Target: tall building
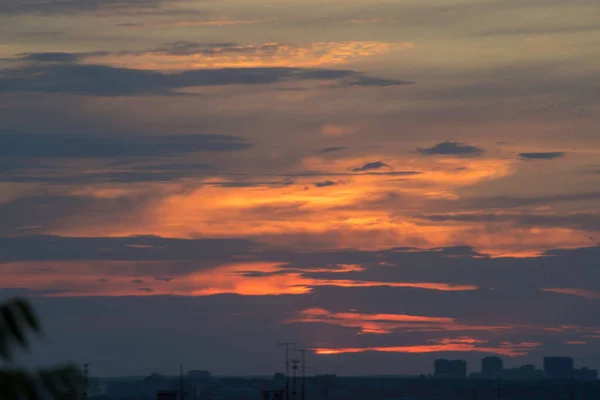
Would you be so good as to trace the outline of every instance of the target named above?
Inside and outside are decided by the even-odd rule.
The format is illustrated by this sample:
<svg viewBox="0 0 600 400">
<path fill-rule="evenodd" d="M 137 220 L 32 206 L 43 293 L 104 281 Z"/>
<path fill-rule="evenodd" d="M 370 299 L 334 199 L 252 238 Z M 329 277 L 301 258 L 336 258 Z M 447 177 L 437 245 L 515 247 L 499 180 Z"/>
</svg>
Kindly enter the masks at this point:
<svg viewBox="0 0 600 400">
<path fill-rule="evenodd" d="M 482 359 L 481 365 L 481 369 L 482 375 L 486 378 L 498 378 L 501 374 L 504 368 L 502 359 L 494 356 L 489 356 L 491 357 L 486 357 Z"/>
<path fill-rule="evenodd" d="M 525 365 L 515 368 L 504 369 L 501 375 L 501 379 L 511 381 L 537 381 L 541 380 L 545 378 L 545 373 L 538 369 L 534 365 L 528 364 L 530 365 Z"/>
<path fill-rule="evenodd" d="M 544 357 L 544 371 L 547 378 L 552 379 L 571 379 L 573 375 L 574 365 L 572 357 Z"/>
<path fill-rule="evenodd" d="M 436 359 L 434 365 L 434 376 L 440 378 L 466 378 L 467 374 L 467 365 L 466 361 L 462 360 L 458 360 Z"/>
<path fill-rule="evenodd" d="M 580 381 L 594 381 L 598 379 L 598 371 L 594 369 L 582 368 L 581 369 L 577 369 L 573 370 L 573 379 Z"/>
</svg>

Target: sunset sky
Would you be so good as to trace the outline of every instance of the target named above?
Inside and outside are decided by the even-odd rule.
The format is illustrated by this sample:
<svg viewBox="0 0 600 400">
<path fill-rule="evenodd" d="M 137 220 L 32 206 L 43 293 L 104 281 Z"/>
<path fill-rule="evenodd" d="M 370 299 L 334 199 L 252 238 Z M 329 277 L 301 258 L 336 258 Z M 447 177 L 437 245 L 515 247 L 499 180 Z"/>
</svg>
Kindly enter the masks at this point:
<svg viewBox="0 0 600 400">
<path fill-rule="evenodd" d="M 478 371 L 481 356 L 499 354 L 509 366 L 540 362 L 544 355 L 573 355 L 577 366 L 600 367 L 600 54 L 600 9 L 596 0 L 115 0 L 0 0 L 0 299 L 23 294 L 35 302 L 48 336 L 26 361 L 41 364 L 63 361 L 87 362 L 97 375 L 145 375 L 151 372 L 176 373 L 179 365 L 221 374 L 271 374 L 283 368 L 283 353 L 276 341 L 293 341 L 310 349 L 311 373 L 364 374 L 431 373 L 434 358 L 466 358 L 470 371 Z"/>
</svg>

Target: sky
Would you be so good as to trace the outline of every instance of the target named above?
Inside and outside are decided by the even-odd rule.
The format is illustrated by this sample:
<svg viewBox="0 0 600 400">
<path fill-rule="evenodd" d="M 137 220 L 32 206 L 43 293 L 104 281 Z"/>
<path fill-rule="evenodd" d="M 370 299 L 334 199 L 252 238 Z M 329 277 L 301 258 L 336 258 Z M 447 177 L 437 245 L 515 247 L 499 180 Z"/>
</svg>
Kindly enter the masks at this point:
<svg viewBox="0 0 600 400">
<path fill-rule="evenodd" d="M 283 369 L 284 352 L 277 341 L 297 342 L 309 350 L 309 372 L 353 375 L 430 373 L 435 358 L 460 358 L 469 361 L 469 371 L 478 371 L 480 357 L 499 354 L 509 367 L 529 363 L 540 366 L 543 355 L 571 355 L 577 366 L 600 367 L 600 52 L 600 11 L 595 0 L 302 0 L 0 0 L 0 299 L 26 295 L 35 304 L 46 330 L 46 338 L 24 361 L 35 365 L 69 361 L 88 364 L 95 375 L 177 374 L 179 365 L 225 375 L 271 374 Z"/>
</svg>

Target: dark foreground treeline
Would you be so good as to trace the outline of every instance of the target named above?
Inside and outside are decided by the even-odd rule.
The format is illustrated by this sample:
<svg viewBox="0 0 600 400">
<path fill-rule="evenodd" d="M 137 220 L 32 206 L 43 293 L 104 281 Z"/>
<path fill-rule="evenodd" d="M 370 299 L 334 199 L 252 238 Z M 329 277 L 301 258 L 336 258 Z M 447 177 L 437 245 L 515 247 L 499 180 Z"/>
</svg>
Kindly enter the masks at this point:
<svg viewBox="0 0 600 400">
<path fill-rule="evenodd" d="M 540 381 L 494 381 L 472 380 L 448 380 L 425 378 L 362 377 L 358 378 L 328 376 L 306 378 L 304 400 L 394 400 L 398 399 L 435 400 L 600 400 L 600 381 L 580 382 L 544 380 Z M 186 394 L 185 400 L 264 400 L 263 391 L 283 388 L 282 384 L 269 379 L 214 378 L 201 381 L 184 380 L 184 390 Z M 89 395 L 90 400 L 154 400 L 158 391 L 171 390 L 180 390 L 181 384 L 179 378 L 163 378 L 154 377 L 153 379 L 131 378 L 92 380 Z M 296 399 L 303 400 L 300 381 L 298 381 Z"/>
</svg>

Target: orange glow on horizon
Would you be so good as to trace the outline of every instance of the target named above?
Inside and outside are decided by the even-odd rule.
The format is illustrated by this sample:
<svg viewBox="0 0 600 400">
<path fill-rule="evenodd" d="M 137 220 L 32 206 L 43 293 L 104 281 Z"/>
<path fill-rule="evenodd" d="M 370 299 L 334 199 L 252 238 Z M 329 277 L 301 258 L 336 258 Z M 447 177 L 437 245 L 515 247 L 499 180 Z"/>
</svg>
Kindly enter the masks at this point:
<svg viewBox="0 0 600 400">
<path fill-rule="evenodd" d="M 413 353 L 459 352 L 478 352 L 498 354 L 510 357 L 514 357 L 526 355 L 529 351 L 542 344 L 540 343 L 516 343 L 505 346 L 493 347 L 495 346 L 478 346 L 474 344 L 448 343 L 446 344 L 436 344 L 405 346 L 375 347 L 353 348 L 316 348 L 314 350 L 317 355 L 332 355 L 352 353 L 373 352 Z"/>
</svg>

